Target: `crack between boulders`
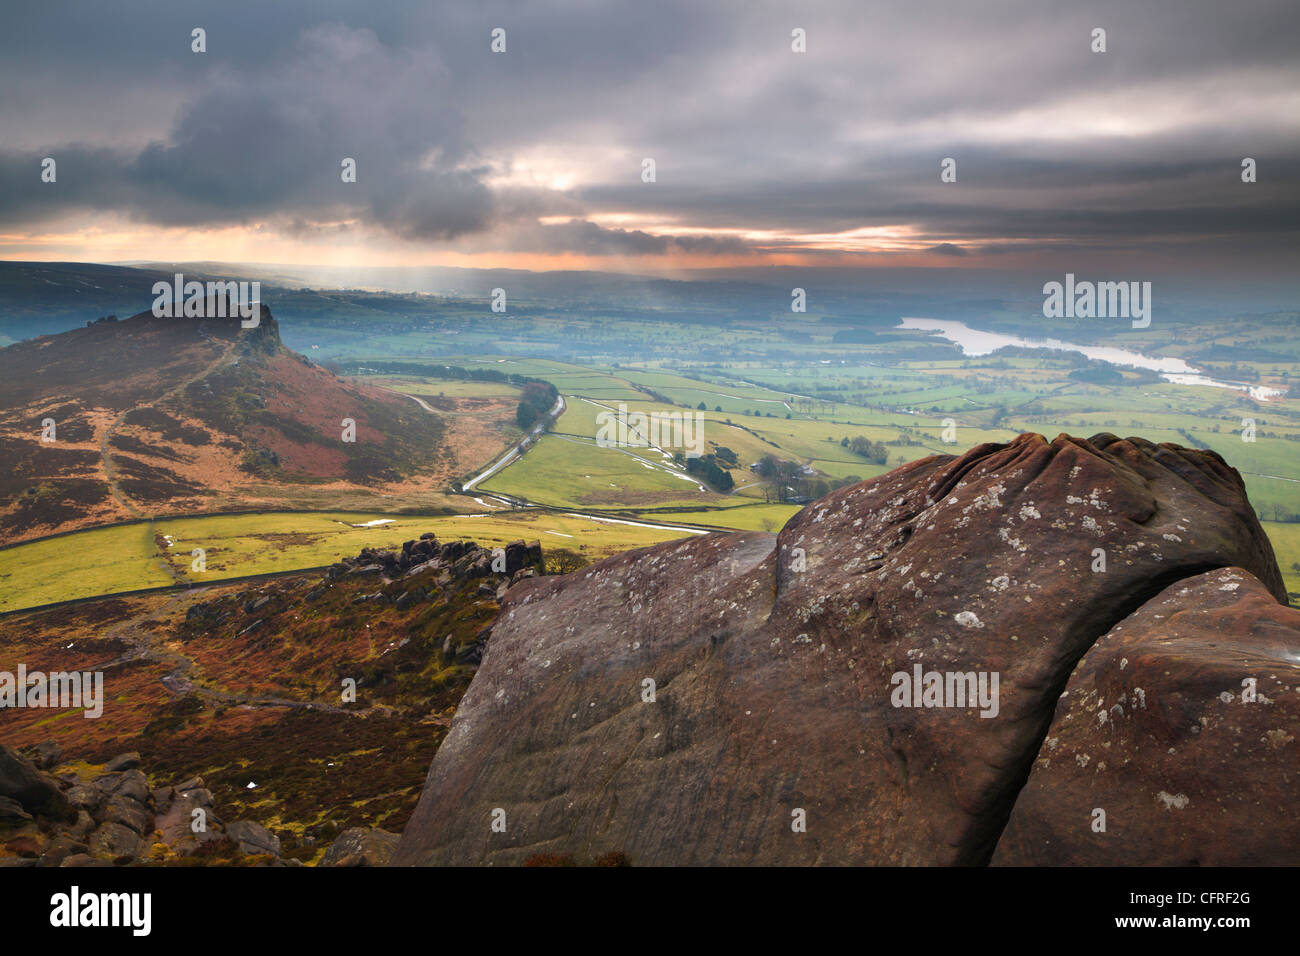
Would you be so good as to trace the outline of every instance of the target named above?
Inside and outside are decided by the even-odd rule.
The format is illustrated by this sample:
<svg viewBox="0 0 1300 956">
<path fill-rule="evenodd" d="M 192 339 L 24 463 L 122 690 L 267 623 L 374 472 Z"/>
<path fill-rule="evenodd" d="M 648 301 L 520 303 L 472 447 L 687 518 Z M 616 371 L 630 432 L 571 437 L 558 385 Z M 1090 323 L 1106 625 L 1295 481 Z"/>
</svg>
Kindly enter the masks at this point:
<svg viewBox="0 0 1300 956">
<path fill-rule="evenodd" d="M 1013 763 L 1012 788 L 1008 795 L 998 800 L 997 805 L 974 824 L 976 840 L 959 840 L 959 846 L 966 845 L 965 853 L 959 853 L 957 865 L 987 866 L 993 857 L 1021 793 L 1026 785 L 1054 721 L 1057 707 L 1080 661 L 1102 638 L 1168 588 L 1177 583 L 1212 571 L 1235 566 L 1230 563 L 1208 563 L 1175 569 L 1155 577 L 1134 596 L 1118 605 L 1119 611 L 1107 617 L 1088 642 L 1070 661 L 1063 674 L 1044 694 L 1044 699 L 1052 702 L 1040 732 L 1025 750 Z M 991 830 L 986 837 L 977 834 L 986 826 Z"/>
</svg>

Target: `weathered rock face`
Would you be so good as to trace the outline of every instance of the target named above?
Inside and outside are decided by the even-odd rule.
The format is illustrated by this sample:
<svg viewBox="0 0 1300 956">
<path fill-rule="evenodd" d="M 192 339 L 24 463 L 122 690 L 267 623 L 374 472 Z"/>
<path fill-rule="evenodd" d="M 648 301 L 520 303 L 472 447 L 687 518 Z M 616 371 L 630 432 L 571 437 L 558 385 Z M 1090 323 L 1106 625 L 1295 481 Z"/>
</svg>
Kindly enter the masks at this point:
<svg viewBox="0 0 1300 956">
<path fill-rule="evenodd" d="M 981 445 L 962 456 L 931 457 L 807 505 L 777 536 L 755 533 L 716 535 L 630 552 L 570 576 L 522 582 L 506 595 L 484 661 L 430 770 L 424 793 L 394 856 L 393 864 L 519 863 L 538 853 L 568 853 L 584 859 L 619 851 L 638 864 L 978 864 L 988 862 L 1075 663 L 1094 641 L 1173 582 L 1230 564 L 1249 570 L 1277 599 L 1284 599 L 1280 573 L 1236 472 L 1214 454 L 1101 435 L 1089 441 L 1024 435 L 1007 445 Z M 914 708 L 900 694 L 914 682 L 934 671 L 952 706 L 918 706 L 944 700 L 919 694 Z M 982 706 L 952 699 L 958 673 L 987 693 Z"/>
<path fill-rule="evenodd" d="M 1259 581 L 1240 568 L 1228 568 L 1174 584 L 1114 628 L 1087 653 L 1071 677 L 1032 772 L 1018 800 L 994 856 L 995 865 L 1285 865 L 1300 859 L 1300 817 L 1293 810 L 1300 770 L 1300 612 L 1277 604 Z"/>
</svg>

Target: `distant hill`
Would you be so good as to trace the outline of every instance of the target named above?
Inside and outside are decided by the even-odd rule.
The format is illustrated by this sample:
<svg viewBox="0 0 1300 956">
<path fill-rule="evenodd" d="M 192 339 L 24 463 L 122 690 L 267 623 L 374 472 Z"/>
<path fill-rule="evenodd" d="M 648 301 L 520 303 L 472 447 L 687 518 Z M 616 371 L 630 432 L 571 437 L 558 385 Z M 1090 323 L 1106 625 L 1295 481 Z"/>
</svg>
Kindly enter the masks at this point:
<svg viewBox="0 0 1300 956">
<path fill-rule="evenodd" d="M 346 381 L 284 347 L 271 311 L 263 304 L 259 326 L 243 330 L 238 318 L 157 318 L 147 311 L 120 321 L 104 321 L 0 348 L 0 455 L 8 466 L 0 476 L 0 541 L 6 543 L 82 526 L 151 515 L 325 502 L 342 494 L 429 490 L 446 482 L 447 463 L 440 452 L 445 425 L 441 417 L 399 395 Z M 355 421 L 355 442 L 344 441 L 343 419 Z M 43 424 L 53 421 L 53 441 L 43 441 Z"/>
<path fill-rule="evenodd" d="M 0 262 L 0 334 L 13 341 L 67 330 L 104 315 L 129 316 L 150 305 L 152 284 L 158 280 L 172 281 L 172 274 L 155 270 L 76 262 Z"/>
</svg>

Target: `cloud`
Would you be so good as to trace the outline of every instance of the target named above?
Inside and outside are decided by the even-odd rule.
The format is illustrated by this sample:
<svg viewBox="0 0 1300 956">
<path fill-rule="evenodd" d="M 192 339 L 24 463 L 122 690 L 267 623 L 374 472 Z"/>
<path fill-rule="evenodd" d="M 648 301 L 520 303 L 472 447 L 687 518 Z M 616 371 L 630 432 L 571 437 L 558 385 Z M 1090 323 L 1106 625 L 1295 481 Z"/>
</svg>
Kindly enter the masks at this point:
<svg viewBox="0 0 1300 956">
<path fill-rule="evenodd" d="M 572 219 L 561 223 L 541 223 L 521 229 L 509 236 L 504 245 L 508 250 L 522 252 L 571 252 L 589 255 L 658 256 L 676 252 L 715 255 L 743 255 L 753 251 L 753 245 L 741 239 L 727 236 L 654 234 L 645 231 L 605 227 L 586 220 Z"/>
<path fill-rule="evenodd" d="M 486 228 L 494 216 L 491 192 L 482 182 L 492 167 L 475 159 L 462 137 L 460 112 L 437 92 L 446 74 L 439 60 L 385 48 L 371 30 L 325 24 L 303 30 L 288 57 L 263 69 L 225 74 L 182 109 L 167 141 L 151 141 L 134 153 L 75 144 L 49 149 L 59 165 L 56 184 L 38 182 L 39 157 L 3 154 L 3 176 L 11 186 L 0 203 L 6 215 L 37 216 L 67 207 L 123 211 L 135 219 L 167 226 L 213 226 L 281 219 L 302 226 L 359 218 L 411 239 L 449 239 Z M 343 159 L 356 160 L 357 182 L 341 181 Z"/>
<path fill-rule="evenodd" d="M 0 42 L 0 80 L 12 94 L 0 100 L 0 223 L 8 231 L 53 232 L 90 214 L 163 227 L 253 226 L 302 237 L 383 235 L 433 249 L 486 249 L 599 256 L 741 255 L 799 244 L 779 237 L 890 229 L 933 257 L 977 257 L 1016 242 L 1024 249 L 1103 247 L 1133 252 L 1189 250 L 1204 261 L 1295 254 L 1300 192 L 1289 172 L 1300 160 L 1300 70 L 1292 44 L 1300 15 L 1283 0 L 1241 0 L 1230 19 L 1210 0 L 1163 0 L 1138 6 L 1119 0 L 1050 9 L 1026 0 L 991 7 L 919 0 L 901 7 L 869 7 L 847 0 L 796 6 L 757 0 L 569 3 L 561 0 L 444 5 L 409 2 L 358 7 L 344 0 L 227 3 L 201 12 L 157 0 L 77 9 L 74 28 L 57 5 L 29 5 L 13 11 Z M 1259 160 L 1259 183 L 1241 184 L 1238 163 L 1247 154 Z M 208 54 L 191 53 L 188 31 L 199 22 L 208 30 Z M 1091 54 L 1087 42 L 1095 25 L 1108 29 L 1108 53 Z M 939 182 L 939 160 L 958 159 L 957 183 Z M 40 183 L 40 160 L 58 159 L 58 183 Z M 489 30 L 507 29 L 507 53 L 488 51 Z M 807 29 L 808 53 L 789 50 L 793 26 Z M 357 160 L 357 183 L 340 182 L 342 158 Z M 640 162 L 656 159 L 657 183 L 640 182 Z"/>
</svg>

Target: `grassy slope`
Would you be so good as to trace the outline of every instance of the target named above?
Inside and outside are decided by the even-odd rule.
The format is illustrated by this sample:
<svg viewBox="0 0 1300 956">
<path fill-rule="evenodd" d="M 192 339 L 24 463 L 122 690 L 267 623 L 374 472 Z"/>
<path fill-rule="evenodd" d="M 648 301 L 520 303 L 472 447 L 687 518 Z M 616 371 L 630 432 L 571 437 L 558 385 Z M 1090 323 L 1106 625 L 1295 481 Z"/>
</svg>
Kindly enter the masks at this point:
<svg viewBox="0 0 1300 956">
<path fill-rule="evenodd" d="M 182 518 L 156 522 L 157 534 L 171 536 L 170 561 L 179 574 L 195 583 L 325 565 L 367 547 L 389 547 L 431 531 L 441 540 L 473 539 L 488 547 L 524 538 L 542 540 L 545 546 L 579 551 L 593 559 L 682 536 L 684 532 L 638 527 L 539 513 L 505 516 L 398 517 L 393 523 L 366 528 L 351 527 L 386 515 L 342 513 L 279 513 Z M 147 524 L 95 529 L 0 550 L 0 612 L 61 601 L 170 584 Z M 191 572 L 191 551 L 204 548 L 209 569 L 203 574 Z"/>
</svg>

